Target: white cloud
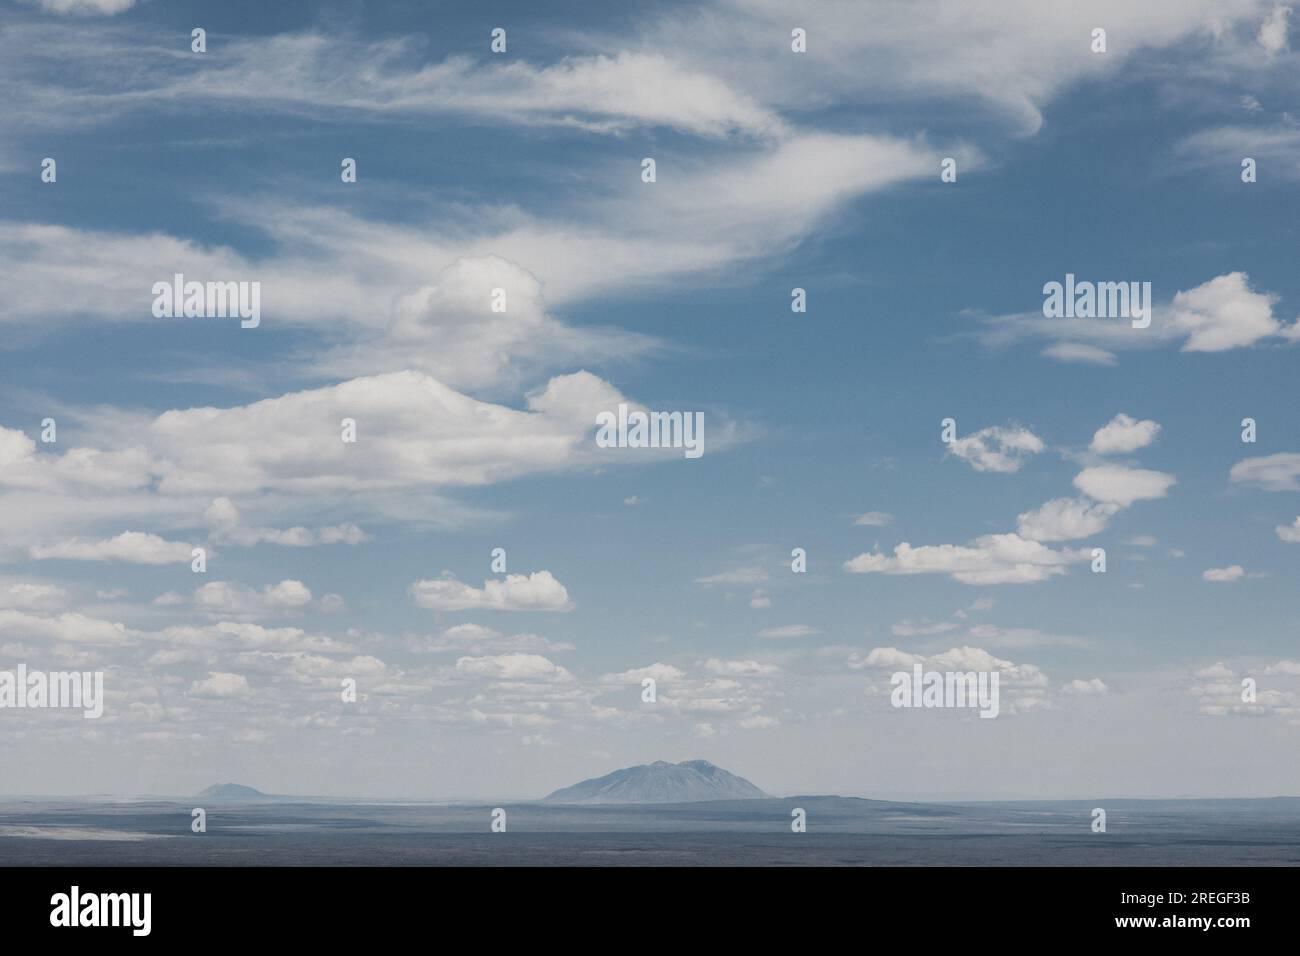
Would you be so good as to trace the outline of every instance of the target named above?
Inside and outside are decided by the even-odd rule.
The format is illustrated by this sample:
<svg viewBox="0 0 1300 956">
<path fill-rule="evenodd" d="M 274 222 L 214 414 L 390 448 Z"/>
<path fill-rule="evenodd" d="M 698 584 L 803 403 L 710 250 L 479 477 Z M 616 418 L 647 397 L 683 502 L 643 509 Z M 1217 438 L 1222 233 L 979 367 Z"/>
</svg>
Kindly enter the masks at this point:
<svg viewBox="0 0 1300 956">
<path fill-rule="evenodd" d="M 1242 578 L 1245 574 L 1243 567 L 1239 565 L 1232 565 L 1227 567 L 1210 569 L 1205 570 L 1202 575 L 1203 580 L 1210 582 L 1234 582 Z"/>
<path fill-rule="evenodd" d="M 69 595 L 66 589 L 55 585 L 22 581 L 6 582 L 0 581 L 0 608 L 47 611 L 60 609 L 66 605 Z"/>
<path fill-rule="evenodd" d="M 101 620 L 76 612 L 66 612 L 50 616 L 32 614 L 17 610 L 0 609 L 0 635 L 9 635 L 27 640 L 36 639 L 97 647 L 111 647 L 126 646 L 138 643 L 142 635 L 120 623 Z"/>
<path fill-rule="evenodd" d="M 1018 515 L 1018 531 L 1021 537 L 1036 541 L 1058 541 L 1085 538 L 1099 533 L 1106 528 L 1110 518 L 1120 510 L 1120 506 L 1115 504 L 1101 504 L 1082 498 L 1058 498 L 1047 502 L 1036 510 Z"/>
<path fill-rule="evenodd" d="M 538 654 L 510 653 L 495 656 L 473 657 L 462 657 L 456 661 L 456 669 L 462 676 L 496 680 L 529 682 L 533 681 L 546 682 L 572 681 L 574 677 L 567 670 Z"/>
<path fill-rule="evenodd" d="M 482 610 L 529 611 L 571 611 L 574 606 L 565 587 L 548 571 L 542 570 L 527 575 L 511 574 L 502 579 L 487 580 L 481 590 L 463 583 L 450 576 L 435 580 L 422 580 L 414 583 L 408 588 L 417 606 L 439 611 Z"/>
<path fill-rule="evenodd" d="M 1109 689 L 1105 683 L 1096 677 L 1088 680 L 1075 679 L 1061 686 L 1061 691 L 1065 694 L 1075 696 L 1103 696 L 1107 694 Z"/>
<path fill-rule="evenodd" d="M 168 541 L 154 534 L 128 531 L 109 539 L 95 541 L 80 539 L 71 539 L 49 545 L 32 545 L 29 553 L 34 560 L 61 559 L 95 561 L 117 561 L 129 563 L 156 565 L 190 562 L 192 557 L 192 544 Z"/>
<path fill-rule="evenodd" d="M 713 658 L 704 662 L 703 667 L 711 673 L 723 676 L 732 676 L 755 677 L 771 676 L 780 672 L 780 668 L 774 665 L 751 660 L 725 660 Z"/>
<path fill-rule="evenodd" d="M 968 632 L 970 637 L 990 646 L 1017 648 L 1054 646 L 1059 647 L 1084 648 L 1091 646 L 1092 642 L 1087 639 L 1075 636 L 1050 633 L 1032 628 L 1007 628 L 989 624 L 980 624 L 971 627 Z"/>
<path fill-rule="evenodd" d="M 1284 328 L 1273 316 L 1273 307 L 1278 297 L 1250 290 L 1247 274 L 1234 272 L 1213 279 L 1191 290 L 1177 293 L 1172 301 L 1169 325 L 1174 331 L 1187 335 L 1181 351 L 1217 352 L 1252 345 L 1264 338 L 1280 335 L 1295 337 L 1295 327 Z"/>
<path fill-rule="evenodd" d="M 1026 458 L 1043 450 L 1045 446 L 1040 439 L 1027 429 L 1013 428 L 989 427 L 946 444 L 947 452 L 968 462 L 976 471 L 987 472 L 1010 473 L 1018 471 Z"/>
<path fill-rule="evenodd" d="M 847 665 L 854 669 L 864 669 L 882 672 L 909 670 L 919 663 L 926 670 L 955 671 L 998 672 L 1001 685 L 1002 709 L 1009 713 L 1021 713 L 1050 706 L 1047 693 L 1050 683 L 1048 676 L 1033 664 L 1019 664 L 996 657 L 982 648 L 961 645 L 939 653 L 925 655 L 909 654 L 893 647 L 874 648 L 864 657 L 852 654 Z"/>
<path fill-rule="evenodd" d="M 1176 478 L 1170 474 L 1146 469 L 1139 469 L 1118 465 L 1104 465 L 1084 469 L 1075 478 L 1073 482 L 1078 489 L 1096 500 L 1106 504 L 1125 508 L 1137 501 L 1159 499 L 1165 497 L 1170 487 L 1176 484 Z"/>
<path fill-rule="evenodd" d="M 1246 273 L 1234 272 L 1218 276 L 1189 290 L 1176 292 L 1171 301 L 1150 303 L 1151 322 L 1148 328 L 1132 328 L 1130 322 L 1084 319 L 1065 320 L 1043 317 L 1041 310 L 988 318 L 980 336 L 987 346 L 999 347 L 1029 339 L 1052 339 L 1052 358 L 1085 360 L 1085 355 L 1105 363 L 1106 357 L 1077 349 L 1081 345 L 1091 349 L 1144 349 L 1179 343 L 1182 352 L 1217 352 L 1254 345 L 1269 338 L 1300 339 L 1300 323 L 1285 325 L 1273 315 L 1278 296 L 1252 289 Z"/>
<path fill-rule="evenodd" d="M 196 609 L 211 616 L 240 618 L 301 612 L 312 604 L 313 596 L 309 588 L 300 581 L 287 579 L 273 585 L 267 585 L 259 591 L 222 581 L 208 582 L 196 589 L 193 596 L 193 604 Z"/>
<path fill-rule="evenodd" d="M 1257 485 L 1268 491 L 1300 491 L 1300 453 L 1280 453 L 1267 456 L 1246 459 L 1233 465 L 1230 471 L 1230 480 L 1237 483 Z"/>
<path fill-rule="evenodd" d="M 768 638 L 773 639 L 805 637 L 819 633 L 817 629 L 806 625 L 796 624 L 761 629 L 756 635 L 760 638 Z"/>
<path fill-rule="evenodd" d="M 111 16 L 129 9 L 134 6 L 136 0 L 27 0 L 27 2 L 36 2 L 43 10 L 60 15 L 90 15 Z"/>
<path fill-rule="evenodd" d="M 956 629 L 958 625 L 954 622 L 947 621 L 937 622 L 926 620 L 916 622 L 906 619 L 891 625 L 891 634 L 900 637 L 910 637 L 936 635 Z"/>
<path fill-rule="evenodd" d="M 905 542 L 895 547 L 893 557 L 881 553 L 863 554 L 845 562 L 844 569 L 852 573 L 914 574 L 937 573 L 949 574 L 956 581 L 972 585 L 1035 582 L 1065 573 L 1067 564 L 1088 560 L 1087 551 L 1055 551 L 1038 542 L 1011 533 L 981 536 L 966 546 L 948 544 L 914 547 Z"/>
<path fill-rule="evenodd" d="M 190 693 L 193 697 L 223 699 L 245 697 L 251 693 L 251 687 L 246 677 L 240 674 L 221 672 L 212 672 L 206 679 L 194 681 L 190 688 Z"/>
<path fill-rule="evenodd" d="M 1199 131 L 1186 138 L 1178 147 L 1179 152 L 1193 158 L 1199 165 L 1208 166 L 1220 163 L 1224 155 L 1255 158 L 1260 174 L 1292 182 L 1300 180 L 1300 160 L 1297 156 L 1297 150 L 1300 146 L 1300 128 L 1281 120 L 1276 125 L 1224 126 Z M 1293 325 L 1290 335 L 1295 336 Z"/>
<path fill-rule="evenodd" d="M 620 673 L 608 674 L 600 678 L 601 682 L 614 685 L 630 684 L 639 686 L 642 680 L 649 678 L 654 680 L 658 683 L 668 683 L 686 680 L 686 673 L 676 666 L 656 662 L 650 665 L 625 671 Z"/>
<path fill-rule="evenodd" d="M 1288 49 L 1288 18 L 1293 8 L 1279 3 L 1273 9 L 1260 26 L 1257 37 L 1258 44 L 1271 56 L 1278 54 Z"/>
<path fill-rule="evenodd" d="M 1136 420 L 1124 413 L 1119 413 L 1108 423 L 1095 433 L 1089 449 L 1095 453 L 1104 455 L 1130 452 L 1146 447 L 1154 442 L 1162 427 L 1153 420 Z"/>
<path fill-rule="evenodd" d="M 1295 520 L 1292 525 L 1280 525 L 1276 526 L 1275 531 L 1279 539 L 1285 542 L 1292 543 L 1300 543 L 1300 515 Z"/>
<path fill-rule="evenodd" d="M 760 567 L 745 567 L 694 579 L 695 584 L 703 586 L 742 586 L 764 582 L 769 578 L 766 570 Z"/>
<path fill-rule="evenodd" d="M 244 526 L 239 510 L 230 499 L 224 496 L 214 499 L 203 515 L 212 531 L 213 541 L 246 546 L 267 543 L 293 547 L 310 547 L 318 545 L 341 543 L 356 545 L 366 540 L 365 534 L 356 525 L 347 524 L 310 530 L 303 527 L 294 527 L 286 529 Z"/>
<path fill-rule="evenodd" d="M 867 526 L 880 527 L 885 526 L 891 523 L 893 519 L 892 515 L 888 513 L 876 511 L 871 511 L 856 516 L 853 522 L 855 526 Z"/>
<path fill-rule="evenodd" d="M 1108 366 L 1113 366 L 1117 364 L 1118 359 L 1114 352 L 1083 343 L 1069 342 L 1060 342 L 1049 346 L 1043 349 L 1042 354 L 1046 357 L 1064 362 Z"/>
</svg>

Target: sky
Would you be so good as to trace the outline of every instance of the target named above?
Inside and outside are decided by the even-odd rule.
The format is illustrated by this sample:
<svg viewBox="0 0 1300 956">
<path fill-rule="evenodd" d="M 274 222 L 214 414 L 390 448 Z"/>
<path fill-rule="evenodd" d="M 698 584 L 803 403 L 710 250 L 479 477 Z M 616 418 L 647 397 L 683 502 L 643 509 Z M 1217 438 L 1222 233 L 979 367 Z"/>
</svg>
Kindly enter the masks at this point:
<svg viewBox="0 0 1300 956">
<path fill-rule="evenodd" d="M 0 709 L 0 792 L 11 794 L 186 794 L 229 780 L 277 793 L 504 800 L 529 798 L 634 763 L 705 758 L 776 794 L 828 793 L 902 799 L 1268 796 L 1300 793 L 1300 406 L 1295 363 L 1300 342 L 1300 57 L 1294 12 L 1272 0 L 1037 2 L 586 4 L 25 0 L 0 11 L 0 670 L 103 672 L 105 710 Z M 893 707 L 891 674 L 924 669 L 999 674 L 1001 712 Z M 619 407 L 702 416 L 703 452 L 601 445 L 596 417 Z M 1150 326 L 1119 317 L 1046 317 L 1045 285 L 1076 281 L 1150 284 Z M 154 286 L 185 280 L 259 284 L 259 320 L 156 314 Z"/>
</svg>

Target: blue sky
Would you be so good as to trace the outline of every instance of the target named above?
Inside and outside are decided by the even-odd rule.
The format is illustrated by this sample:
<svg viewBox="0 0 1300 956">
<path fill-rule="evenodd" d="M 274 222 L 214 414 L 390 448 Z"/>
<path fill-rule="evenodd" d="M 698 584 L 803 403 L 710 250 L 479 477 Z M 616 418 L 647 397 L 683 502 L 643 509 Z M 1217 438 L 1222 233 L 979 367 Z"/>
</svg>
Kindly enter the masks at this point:
<svg viewBox="0 0 1300 956">
<path fill-rule="evenodd" d="M 1300 134 L 1293 14 L 1272 2 L 1095 3 L 1064 11 L 1010 3 L 977 12 L 946 0 L 911 5 L 733 2 L 593 12 L 580 4 L 225 4 L 47 0 L 4 4 L 0 74 L 9 108 L 1 119 L 0 666 L 105 671 L 106 715 L 5 711 L 0 756 L 26 771 L 7 792 L 185 793 L 228 778 L 276 792 L 525 798 L 625 764 L 706 757 L 773 791 L 916 797 L 1264 796 L 1300 792 L 1300 657 L 1295 577 L 1300 548 L 1300 426 L 1296 387 Z M 890 708 L 889 673 L 914 663 L 1002 672 L 1000 718 Z M 596 447 L 594 414 L 618 404 L 705 413 L 705 455 Z M 260 282 L 263 320 L 154 318 L 150 288 L 178 271 L 195 280 Z M 1042 317 L 1044 283 L 1078 279 L 1152 283 L 1153 323 Z M 356 445 L 338 440 L 343 415 L 358 421 Z M 209 550 L 207 573 L 190 572 L 192 547 Z M 941 444 L 940 421 L 951 416 L 961 443 Z M 495 547 L 506 548 L 509 577 L 489 569 Z M 495 287 L 509 292 L 506 314 L 486 308 Z M 207 29 L 207 53 L 190 52 L 191 28 Z M 941 158 L 957 158 L 957 182 L 940 182 Z M 1107 549 L 1107 573 L 1089 572 L 1093 547 Z M 792 28 L 807 29 L 808 52 L 790 52 Z M 357 183 L 340 181 L 342 157 L 357 159 Z M 39 442 L 44 417 L 57 419 L 57 443 Z M 790 312 L 792 288 L 807 290 L 808 312 Z M 655 704 L 641 702 L 642 677 L 659 681 Z M 506 53 L 489 51 L 492 28 L 507 29 Z M 1242 157 L 1257 160 L 1258 182 L 1241 182 Z M 656 158 L 657 182 L 641 182 L 642 158 Z M 790 571 L 794 547 L 807 550 L 808 572 Z M 1107 29 L 1107 52 L 1090 50 L 1093 28 Z M 1240 441 L 1244 417 L 1257 420 L 1257 442 Z M 1258 682 L 1258 700 L 1240 700 L 1242 678 Z"/>
</svg>

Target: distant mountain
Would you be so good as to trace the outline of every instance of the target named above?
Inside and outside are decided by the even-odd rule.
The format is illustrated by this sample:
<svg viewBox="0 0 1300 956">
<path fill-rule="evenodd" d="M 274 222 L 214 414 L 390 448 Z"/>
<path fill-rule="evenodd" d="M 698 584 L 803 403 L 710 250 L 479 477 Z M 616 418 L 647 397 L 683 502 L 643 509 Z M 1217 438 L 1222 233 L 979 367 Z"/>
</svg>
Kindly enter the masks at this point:
<svg viewBox="0 0 1300 956">
<path fill-rule="evenodd" d="M 275 796 L 266 794 L 253 788 L 233 783 L 212 785 L 199 793 L 196 797 L 209 800 L 253 802 L 257 801 L 276 800 Z"/>
<path fill-rule="evenodd" d="M 663 761 L 622 769 L 598 778 L 589 779 L 549 794 L 543 801 L 558 804 L 655 804 L 729 800 L 761 799 L 770 796 L 748 781 L 704 760 L 693 760 L 675 764 Z"/>
</svg>

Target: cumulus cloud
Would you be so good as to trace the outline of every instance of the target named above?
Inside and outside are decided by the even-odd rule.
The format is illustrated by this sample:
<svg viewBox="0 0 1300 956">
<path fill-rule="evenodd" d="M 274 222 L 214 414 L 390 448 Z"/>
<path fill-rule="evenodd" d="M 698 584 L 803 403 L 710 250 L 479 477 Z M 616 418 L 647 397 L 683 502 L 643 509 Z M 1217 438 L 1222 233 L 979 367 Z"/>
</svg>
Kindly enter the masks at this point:
<svg viewBox="0 0 1300 956">
<path fill-rule="evenodd" d="M 1192 352 L 1216 352 L 1252 345 L 1264 338 L 1281 335 L 1292 338 L 1296 335 L 1295 327 L 1283 327 L 1272 315 L 1277 296 L 1252 291 L 1247 274 L 1234 272 L 1213 279 L 1191 290 L 1177 293 L 1171 305 L 1169 325 L 1175 332 L 1187 336 L 1181 351 Z"/>
<path fill-rule="evenodd" d="M 896 546 L 892 556 L 880 553 L 862 554 L 846 562 L 844 568 L 851 573 L 880 573 L 889 575 L 943 573 L 962 583 L 975 585 L 1038 582 L 1065 573 L 1068 565 L 1090 559 L 1087 551 L 1056 551 L 1038 542 L 1011 533 L 981 536 L 966 546 L 948 544 L 914 547 L 905 542 Z"/>
<path fill-rule="evenodd" d="M 367 539 L 365 535 L 355 524 L 347 524 L 310 530 L 303 527 L 293 527 L 286 529 L 244 526 L 239 510 L 229 498 L 223 496 L 215 499 L 203 514 L 212 532 L 212 539 L 217 542 L 248 546 L 264 543 L 293 547 L 310 547 L 318 545 L 341 543 L 356 545 Z"/>
<path fill-rule="evenodd" d="M 553 682 L 574 680 L 573 675 L 544 656 L 524 653 L 509 653 L 494 656 L 474 657 L 463 657 L 457 660 L 455 667 L 460 674 L 471 677 L 514 682 Z"/>
<path fill-rule="evenodd" d="M 1275 531 L 1279 539 L 1285 542 L 1292 543 L 1300 543 L 1300 517 L 1299 515 L 1291 525 L 1280 525 L 1276 526 Z"/>
<path fill-rule="evenodd" d="M 192 606 L 200 612 L 213 617 L 238 619 L 296 614 L 313 607 L 327 613 L 343 610 L 343 599 L 337 595 L 327 595 L 314 604 L 312 591 L 299 580 L 285 579 L 274 585 L 268 585 L 259 590 L 221 581 L 208 582 L 196 589 L 192 597 Z M 169 593 L 154 603 L 166 604 L 174 603 Z"/>
<path fill-rule="evenodd" d="M 502 579 L 487 580 L 481 589 L 462 583 L 449 574 L 441 579 L 416 581 L 408 589 L 416 605 L 435 611 L 483 610 L 522 611 L 571 611 L 574 606 L 565 587 L 548 571 L 543 570 L 527 574 L 511 574 Z"/>
<path fill-rule="evenodd" d="M 1177 344 L 1183 352 L 1219 352 L 1252 346 L 1272 338 L 1293 341 L 1300 337 L 1300 323 L 1283 324 L 1274 314 L 1278 296 L 1252 288 L 1247 273 L 1233 272 L 1218 276 L 1188 290 L 1178 291 L 1170 301 L 1152 303 L 1150 327 L 1134 329 L 1129 322 L 1083 319 L 1065 320 L 1043 317 L 1041 310 L 986 318 L 980 337 L 989 347 L 1000 347 L 1026 340 L 1047 339 L 1053 342 L 1043 354 L 1058 360 L 1111 364 L 1115 350 L 1152 348 Z"/>
<path fill-rule="evenodd" d="M 192 546 L 188 543 L 168 541 L 155 534 L 129 531 L 109 539 L 99 540 L 71 539 L 48 545 L 33 545 L 30 549 L 31 558 L 39 560 L 58 559 L 93 561 L 111 561 L 140 564 L 159 565 L 192 561 Z"/>
<path fill-rule="evenodd" d="M 685 672 L 673 665 L 656 662 L 646 666 L 627 670 L 620 673 L 607 674 L 600 678 L 601 682 L 615 685 L 628 684 L 640 685 L 641 681 L 647 678 L 666 683 L 684 680 L 686 676 Z"/>
<path fill-rule="evenodd" d="M 1270 491 L 1300 491 L 1300 453 L 1280 453 L 1267 456 L 1246 459 L 1233 465 L 1230 471 L 1230 481 L 1236 483 L 1254 485 Z"/>
<path fill-rule="evenodd" d="M 1176 478 L 1169 474 L 1152 470 L 1132 468 L 1119 465 L 1104 465 L 1084 469 L 1075 478 L 1073 482 L 1078 489 L 1094 499 L 1105 504 L 1125 508 L 1137 501 L 1159 499 L 1165 497 L 1170 487 L 1176 484 Z"/>
<path fill-rule="evenodd" d="M 1139 421 L 1124 413 L 1119 413 L 1108 423 L 1095 433 L 1090 446 L 1091 451 L 1103 455 L 1132 452 L 1147 446 L 1154 442 L 1160 431 L 1161 425 L 1151 420 Z"/>
<path fill-rule="evenodd" d="M 995 672 L 999 674 L 1000 694 L 1003 698 L 1001 709 L 1009 713 L 1022 713 L 1050 706 L 1049 692 L 1050 679 L 1037 665 L 1016 663 L 996 657 L 985 649 L 971 646 L 959 646 L 935 654 L 911 654 L 892 647 L 873 648 L 864 656 L 853 653 L 847 663 L 851 669 L 876 671 L 882 676 L 888 672 L 909 671 L 918 664 L 927 671 L 956 672 Z"/>
<path fill-rule="evenodd" d="M 1041 439 L 1026 429 L 1015 428 L 989 427 L 946 444 L 947 453 L 967 461 L 974 470 L 984 472 L 1011 473 L 1018 471 L 1028 456 L 1041 452 L 1045 447 Z"/>
<path fill-rule="evenodd" d="M 1221 583 L 1234 582 L 1245 576 L 1245 571 L 1241 565 L 1232 565 L 1227 567 L 1207 569 L 1202 574 L 1203 581 L 1212 582 L 1217 582 Z"/>
<path fill-rule="evenodd" d="M 1047 502 L 1036 510 L 1018 515 L 1018 531 L 1021 537 L 1036 541 L 1058 541 L 1085 538 L 1099 533 L 1105 529 L 1111 517 L 1120 510 L 1120 506 L 1112 503 L 1098 503 L 1082 498 L 1059 498 Z"/>
<path fill-rule="evenodd" d="M 68 590 L 56 585 L 24 581 L 0 582 L 0 608 L 7 608 L 23 610 L 53 610 L 63 608 L 69 599 Z"/>
<path fill-rule="evenodd" d="M 251 693 L 251 687 L 246 677 L 240 674 L 221 672 L 212 672 L 206 679 L 193 681 L 189 692 L 193 697 L 223 699 L 245 697 Z"/>
</svg>

